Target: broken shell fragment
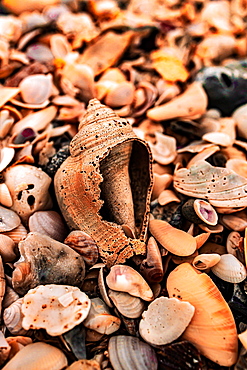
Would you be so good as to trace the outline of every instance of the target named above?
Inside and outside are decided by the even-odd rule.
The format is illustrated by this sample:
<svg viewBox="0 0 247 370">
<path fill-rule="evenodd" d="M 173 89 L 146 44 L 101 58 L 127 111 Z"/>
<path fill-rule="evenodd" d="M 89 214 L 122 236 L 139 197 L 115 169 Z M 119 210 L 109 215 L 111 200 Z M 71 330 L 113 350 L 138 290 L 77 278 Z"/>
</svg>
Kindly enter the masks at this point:
<svg viewBox="0 0 247 370">
<path fill-rule="evenodd" d="M 15 260 L 17 256 L 16 252 L 15 251 L 15 243 L 11 238 L 6 235 L 2 234 L 0 234 L 0 254 L 4 262 L 11 262 Z"/>
<path fill-rule="evenodd" d="M 153 348 L 136 337 L 130 336 L 118 335 L 110 338 L 108 348 L 109 355 L 110 361 L 112 365 L 115 370 L 120 369 L 133 369 L 135 365 L 135 369 L 141 369 L 158 370 L 158 365 L 157 358 L 155 352 Z"/>
<path fill-rule="evenodd" d="M 98 259 L 99 255 L 97 244 L 94 241 L 88 234 L 80 230 L 73 230 L 75 231 L 71 231 L 64 241 L 64 243 L 73 249 L 82 256 L 85 262 L 90 266 L 91 266 L 95 265 Z"/>
<path fill-rule="evenodd" d="M 85 327 L 95 331 L 102 334 L 107 334 L 107 335 L 111 334 L 119 329 L 121 322 L 121 321 L 118 317 L 111 315 L 109 310 L 105 303 L 99 298 L 92 298 L 91 301 L 91 306 L 88 314 L 86 318 L 83 323 Z"/>
<path fill-rule="evenodd" d="M 158 345 L 164 345 L 177 339 L 184 331 L 189 324 L 195 312 L 195 308 L 188 302 L 181 301 L 176 298 L 159 297 L 149 304 L 148 310 L 143 312 L 139 327 L 140 334 L 144 340 L 151 344 Z"/>
<path fill-rule="evenodd" d="M 18 370 L 36 370 L 34 369 L 45 370 L 49 369 L 52 370 L 61 370 L 65 368 L 68 364 L 67 358 L 60 349 L 43 342 L 36 342 L 27 345 L 20 351 L 4 366 L 2 370 L 16 370 L 18 367 Z"/>
<path fill-rule="evenodd" d="M 150 301 L 153 299 L 153 293 L 151 289 L 147 283 L 141 275 L 135 270 L 129 266 L 125 265 L 115 265 L 111 267 L 110 273 L 106 277 L 106 282 L 109 288 L 113 290 L 119 291 L 126 292 L 134 296 L 142 298 L 143 300 Z"/>
<path fill-rule="evenodd" d="M 171 136 L 165 135 L 157 131 L 155 133 L 156 144 L 153 144 L 149 142 L 154 160 L 158 162 L 160 164 L 165 165 L 169 164 L 173 162 L 177 155 L 176 148 L 176 140 L 175 138 Z"/>
<path fill-rule="evenodd" d="M 220 261 L 214 266 L 211 269 L 214 274 L 219 277 L 223 280 L 232 283 L 239 283 L 243 281 L 246 277 L 247 275 L 245 266 L 233 255 L 231 254 L 222 254 L 221 257 Z"/>
<path fill-rule="evenodd" d="M 222 366 L 231 366 L 236 363 L 238 354 L 238 340 L 236 327 L 233 316 L 227 303 L 216 286 L 207 274 L 198 272 L 189 263 L 182 263 L 169 274 L 167 281 L 167 289 L 170 297 L 174 297 L 191 303 L 195 308 L 195 313 L 189 325 L 183 334 L 183 338 L 192 343 L 202 354 L 218 364 Z"/>
<path fill-rule="evenodd" d="M 119 118 L 111 109 L 101 104 L 96 98 L 89 102 L 87 110 L 79 126 L 79 133 L 73 137 L 70 147 L 71 156 L 66 159 L 57 172 L 54 180 L 57 199 L 62 213 L 70 228 L 82 230 L 91 236 L 99 248 L 100 258 L 110 266 L 117 263 L 122 263 L 135 254 L 144 254 L 146 249 L 144 241 L 147 229 L 147 222 L 152 186 L 151 152 L 147 144 L 136 137 L 130 124 L 124 119 Z M 127 238 L 121 227 L 122 224 L 128 225 L 137 239 Z M 141 155 L 143 161 L 138 161 Z"/>
<path fill-rule="evenodd" d="M 195 257 L 192 263 L 192 264 L 196 269 L 201 270 L 205 270 L 212 267 L 217 264 L 220 260 L 221 256 L 220 255 L 216 253 L 211 253 L 213 254 L 201 254 Z"/>
<path fill-rule="evenodd" d="M 14 157 L 15 151 L 13 148 L 8 147 L 4 147 L 0 149 L 0 172 L 2 172 L 10 163 Z"/>
<path fill-rule="evenodd" d="M 138 297 L 131 296 L 129 293 L 123 292 L 114 291 L 110 289 L 108 292 L 109 296 L 120 313 L 126 317 L 131 318 L 139 318 L 144 310 L 145 309 L 145 305 L 143 301 Z"/>
<path fill-rule="evenodd" d="M 155 283 L 160 282 L 163 278 L 164 274 L 163 265 L 161 254 L 158 246 L 156 240 L 152 237 L 151 236 L 148 240 L 147 247 L 147 255 L 146 259 L 143 260 L 140 266 L 140 272 L 146 280 L 150 283 Z"/>
<path fill-rule="evenodd" d="M 10 209 L 0 206 L 0 232 L 5 232 L 10 231 L 14 229 L 20 225 L 21 221 L 20 217 L 17 214 L 17 213 Z"/>
<path fill-rule="evenodd" d="M 64 244 L 57 241 L 45 235 L 40 234 L 36 232 L 30 232 L 26 238 L 18 244 L 21 257 L 15 264 L 15 268 L 12 280 L 14 289 L 21 294 L 25 294 L 30 289 L 40 284 L 64 284 L 68 285 L 81 286 L 83 282 L 85 273 L 85 266 L 83 258 L 76 252 Z"/>
<path fill-rule="evenodd" d="M 170 252 L 176 255 L 181 256 L 189 256 L 194 253 L 197 247 L 196 239 L 192 236 L 184 231 L 176 228 L 172 226 L 166 221 L 153 219 L 149 223 L 149 228 L 151 233 L 158 242 L 166 249 Z"/>
<path fill-rule="evenodd" d="M 12 206 L 13 203 L 12 198 L 10 194 L 9 190 L 6 184 L 4 183 L 0 183 L 0 202 L 3 206 L 8 207 L 8 208 Z"/>
<path fill-rule="evenodd" d="M 40 285 L 37 287 L 28 291 L 24 298 L 22 306 L 22 312 L 24 316 L 22 324 L 23 328 L 27 330 L 44 328 L 50 336 L 55 336 L 60 335 L 66 332 L 83 321 L 88 315 L 91 303 L 87 295 L 78 288 L 73 286 L 50 284 L 46 285 Z"/>
</svg>

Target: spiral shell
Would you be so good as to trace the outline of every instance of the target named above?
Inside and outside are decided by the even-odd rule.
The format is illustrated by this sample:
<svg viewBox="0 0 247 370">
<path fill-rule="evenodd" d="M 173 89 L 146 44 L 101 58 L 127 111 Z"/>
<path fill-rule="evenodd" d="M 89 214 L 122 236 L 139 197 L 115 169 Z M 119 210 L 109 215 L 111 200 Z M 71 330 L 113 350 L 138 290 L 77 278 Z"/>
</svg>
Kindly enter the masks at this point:
<svg viewBox="0 0 247 370">
<path fill-rule="evenodd" d="M 147 144 L 136 137 L 127 121 L 118 117 L 111 109 L 101 104 L 96 98 L 89 102 L 87 110 L 79 126 L 79 133 L 72 139 L 70 148 L 71 156 L 66 159 L 55 175 L 55 187 L 58 203 L 65 219 L 71 228 L 80 229 L 90 235 L 97 244 L 101 258 L 110 266 L 117 263 L 122 263 L 135 254 L 145 254 L 145 248 L 144 241 L 147 229 L 147 219 L 152 188 L 151 152 Z M 126 237 L 120 225 L 127 224 L 136 236 L 136 239 Z"/>
<path fill-rule="evenodd" d="M 22 324 L 23 318 L 24 316 L 21 310 L 21 307 L 23 302 L 23 298 L 19 298 L 3 311 L 3 317 L 4 323 L 11 334 L 16 335 L 25 335 L 27 332 L 27 330 L 23 329 Z"/>
</svg>

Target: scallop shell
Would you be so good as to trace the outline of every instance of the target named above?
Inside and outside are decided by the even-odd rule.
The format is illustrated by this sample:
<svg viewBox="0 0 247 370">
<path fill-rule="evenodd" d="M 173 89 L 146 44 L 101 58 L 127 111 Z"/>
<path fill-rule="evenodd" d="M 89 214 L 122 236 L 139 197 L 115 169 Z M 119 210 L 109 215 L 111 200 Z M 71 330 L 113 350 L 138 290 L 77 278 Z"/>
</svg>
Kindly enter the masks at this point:
<svg viewBox="0 0 247 370">
<path fill-rule="evenodd" d="M 158 370 L 158 363 L 156 355 L 154 349 L 146 343 L 140 340 L 136 337 L 130 336 L 118 335 L 110 338 L 108 348 L 109 356 L 111 364 L 114 369 L 141 369 Z"/>
<path fill-rule="evenodd" d="M 147 229 L 147 220 L 152 187 L 151 153 L 147 144 L 136 137 L 127 121 L 118 117 L 111 109 L 101 104 L 97 99 L 92 99 L 89 104 L 87 111 L 80 124 L 78 134 L 72 139 L 70 148 L 71 154 L 62 164 L 55 177 L 55 187 L 58 203 L 64 217 L 71 228 L 80 229 L 90 235 L 99 247 L 99 252 L 102 259 L 109 266 L 118 263 L 122 263 L 135 254 L 145 254 L 145 248 L 144 241 Z M 125 223 L 133 230 L 138 239 L 127 238 L 120 225 Z"/>
<path fill-rule="evenodd" d="M 27 229 L 21 224 L 15 228 L 14 229 L 10 231 L 4 232 L 4 236 L 5 235 L 9 237 L 14 241 L 16 245 L 27 236 Z"/>
<path fill-rule="evenodd" d="M 27 330 L 23 329 L 22 324 L 23 318 L 24 316 L 21 310 L 21 308 L 23 301 L 23 297 L 18 299 L 5 309 L 3 313 L 3 319 L 4 323 L 11 334 L 16 335 L 25 335 L 27 332 Z"/>
<path fill-rule="evenodd" d="M 167 289 L 170 297 L 174 297 L 190 303 L 195 307 L 195 313 L 189 325 L 183 334 L 183 338 L 192 343 L 202 354 L 218 364 L 222 366 L 231 366 L 235 364 L 238 356 L 238 340 L 236 327 L 233 316 L 227 303 L 216 286 L 207 274 L 198 272 L 189 263 L 183 263 L 174 269 L 169 275 L 167 281 Z"/>
<path fill-rule="evenodd" d="M 125 265 L 115 265 L 111 267 L 110 273 L 106 276 L 106 282 L 110 289 L 118 291 L 128 292 L 130 294 L 134 296 L 142 298 L 143 300 L 150 301 L 153 299 L 153 293 L 151 289 L 147 283 L 141 275 L 135 270 L 129 266 Z"/>
<path fill-rule="evenodd" d="M 35 342 L 27 345 L 20 351 L 4 366 L 2 370 L 16 370 L 18 367 L 18 370 L 37 370 L 35 369 L 44 370 L 61 370 L 65 368 L 68 364 L 67 358 L 60 349 L 43 342 Z"/>
<path fill-rule="evenodd" d="M 55 211 L 50 210 L 48 211 L 37 211 L 32 214 L 29 218 L 28 222 L 29 226 L 29 230 L 32 232 L 37 232 L 41 233 L 61 242 L 63 241 L 66 236 L 68 232 L 67 228 L 59 213 Z"/>
<path fill-rule="evenodd" d="M 206 199 L 211 205 L 219 207 L 236 207 L 247 206 L 247 179 L 238 175 L 234 171 L 219 167 L 215 167 L 204 161 L 200 161 L 188 169 L 184 168 L 178 169 L 174 174 L 174 188 L 179 192 L 186 195 L 197 198 Z"/>
<path fill-rule="evenodd" d="M 128 293 L 109 290 L 108 294 L 111 299 L 116 307 L 120 313 L 126 317 L 131 318 L 139 318 L 144 310 L 145 309 L 145 305 L 143 301 L 140 298 L 132 296 Z"/>
<path fill-rule="evenodd" d="M 247 275 L 245 266 L 234 256 L 231 254 L 222 254 L 221 257 L 220 261 L 214 266 L 211 269 L 214 274 L 219 277 L 223 280 L 232 283 L 239 283 L 243 281 L 246 277 Z"/>
<path fill-rule="evenodd" d="M 69 233 L 69 234 L 64 241 L 64 243 L 73 249 L 82 256 L 85 262 L 90 266 L 92 266 L 97 262 L 99 255 L 97 244 L 94 241 L 88 234 L 80 230 L 75 230 Z"/>
<path fill-rule="evenodd" d="M 46 75 L 40 74 L 36 74 L 25 77 L 22 81 L 21 81 L 19 86 L 21 95 L 24 102 L 30 104 L 41 104 L 48 100 L 51 94 L 52 90 L 52 75 L 50 74 Z M 37 88 L 38 85 L 38 90 Z"/>
</svg>

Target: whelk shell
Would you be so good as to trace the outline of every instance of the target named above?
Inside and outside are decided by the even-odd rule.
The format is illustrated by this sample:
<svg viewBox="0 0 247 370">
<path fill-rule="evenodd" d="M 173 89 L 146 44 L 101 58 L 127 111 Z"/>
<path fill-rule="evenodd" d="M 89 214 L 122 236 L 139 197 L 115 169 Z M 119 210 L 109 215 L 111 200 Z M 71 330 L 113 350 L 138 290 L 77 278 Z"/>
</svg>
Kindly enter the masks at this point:
<svg viewBox="0 0 247 370">
<path fill-rule="evenodd" d="M 120 369 L 141 369 L 158 370 L 158 364 L 155 352 L 152 347 L 138 339 L 137 337 L 130 336 L 118 335 L 110 338 L 108 348 L 109 355 L 110 361 L 112 365 L 115 370 Z"/>
<path fill-rule="evenodd" d="M 109 288 L 113 290 L 127 292 L 132 295 L 138 297 L 142 298 L 143 300 L 150 301 L 153 299 L 153 293 L 151 289 L 147 283 L 141 275 L 135 270 L 129 266 L 125 265 L 115 265 L 111 267 L 110 273 L 106 277 L 106 281 Z"/>
<path fill-rule="evenodd" d="M 184 339 L 189 341 L 205 356 L 222 366 L 231 366 L 236 363 L 238 352 L 238 340 L 236 327 L 233 316 L 227 303 L 216 286 L 207 274 L 198 272 L 189 263 L 183 263 L 174 269 L 169 275 L 167 281 L 167 289 L 170 297 L 174 297 L 190 303 L 195 307 L 195 313 L 189 325 L 183 334 Z"/>
<path fill-rule="evenodd" d="M 177 339 L 184 331 L 189 324 L 195 312 L 195 308 L 188 302 L 181 301 L 176 298 L 158 297 L 148 306 L 148 310 L 143 312 L 139 327 L 139 331 L 142 338 L 151 344 L 158 345 L 164 345 Z"/>
<path fill-rule="evenodd" d="M 108 292 L 109 296 L 120 313 L 126 317 L 131 318 L 139 318 L 144 310 L 145 309 L 145 305 L 143 301 L 138 297 L 131 296 L 129 293 L 124 292 L 120 292 L 114 291 L 110 289 Z"/>
<path fill-rule="evenodd" d="M 214 274 L 219 277 L 223 280 L 232 283 L 239 283 L 243 281 L 246 277 L 247 275 L 245 266 L 234 256 L 231 254 L 222 254 L 221 257 L 220 261 L 214 266 L 211 269 Z"/>
<path fill-rule="evenodd" d="M 101 258 L 110 266 L 116 263 L 122 263 L 135 254 L 145 254 L 145 248 L 144 241 L 147 229 L 147 219 L 152 187 L 151 153 L 147 144 L 136 137 L 127 121 L 118 117 L 111 109 L 101 104 L 96 98 L 89 102 L 88 109 L 79 126 L 79 133 L 72 139 L 70 147 L 71 156 L 66 159 L 57 172 L 55 178 L 55 187 L 58 203 L 64 217 L 71 228 L 80 229 L 90 235 L 98 246 Z M 129 226 L 139 239 L 126 238 L 120 224 L 125 224 Z M 138 161 L 141 155 L 143 161 Z"/>
<path fill-rule="evenodd" d="M 24 316 L 22 324 L 23 328 L 27 330 L 44 328 L 50 336 L 55 336 L 60 335 L 68 331 L 83 321 L 87 316 L 90 310 L 91 302 L 87 295 L 78 288 L 73 286 L 50 284 L 46 285 L 40 285 L 34 289 L 30 289 L 24 297 L 22 305 L 22 312 Z"/>
<path fill-rule="evenodd" d="M 151 233 L 158 242 L 166 249 L 170 252 L 176 255 L 181 256 L 188 256 L 194 253 L 197 247 L 196 239 L 192 236 L 184 231 L 176 228 L 172 226 L 167 222 L 162 220 L 158 220 L 154 219 L 155 220 L 150 220 L 149 224 L 149 228 Z"/>
<path fill-rule="evenodd" d="M 37 370 L 35 369 L 44 370 L 61 370 L 65 368 L 68 364 L 67 358 L 60 349 L 43 342 L 35 342 L 27 345 L 12 358 L 3 368 L 3 370 L 16 370 L 18 367 L 18 370 Z"/>
</svg>

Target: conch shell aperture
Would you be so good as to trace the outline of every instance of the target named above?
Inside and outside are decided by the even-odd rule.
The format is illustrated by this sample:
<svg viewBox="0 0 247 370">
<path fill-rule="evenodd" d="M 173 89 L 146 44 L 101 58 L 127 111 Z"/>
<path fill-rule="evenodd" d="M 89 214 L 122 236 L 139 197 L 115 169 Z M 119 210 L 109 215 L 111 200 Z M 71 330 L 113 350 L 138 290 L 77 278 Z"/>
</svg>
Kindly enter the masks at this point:
<svg viewBox="0 0 247 370">
<path fill-rule="evenodd" d="M 101 258 L 110 266 L 114 264 L 122 263 L 135 254 L 144 254 L 148 212 L 152 188 L 152 158 L 149 146 L 135 135 L 131 127 L 125 119 L 120 118 L 109 108 L 103 105 L 96 99 L 91 99 L 87 111 L 79 125 L 79 133 L 72 139 L 70 149 L 71 156 L 66 159 L 57 172 L 55 178 L 55 190 L 59 206 L 70 228 L 75 229 L 80 229 L 90 235 L 98 245 Z M 135 238 L 128 238 L 120 225 L 127 225 L 132 231 Z"/>
</svg>

